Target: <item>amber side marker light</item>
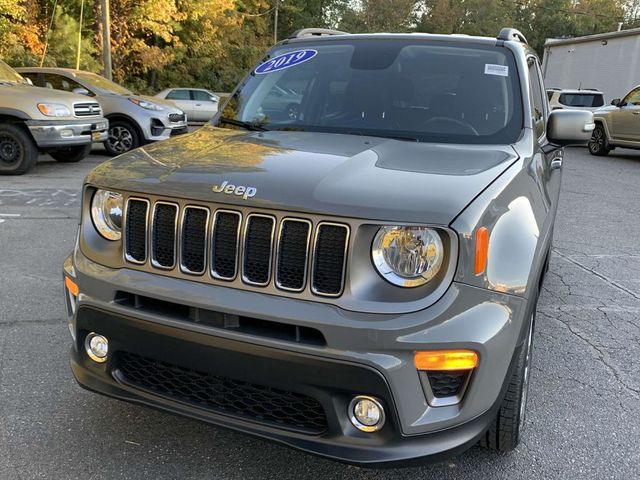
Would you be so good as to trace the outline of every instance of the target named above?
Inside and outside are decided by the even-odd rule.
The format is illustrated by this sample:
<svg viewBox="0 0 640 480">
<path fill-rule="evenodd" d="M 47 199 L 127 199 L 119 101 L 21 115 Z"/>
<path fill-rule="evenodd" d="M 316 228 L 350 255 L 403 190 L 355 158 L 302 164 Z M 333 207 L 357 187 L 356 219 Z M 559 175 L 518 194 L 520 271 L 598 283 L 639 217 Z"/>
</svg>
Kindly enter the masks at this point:
<svg viewBox="0 0 640 480">
<path fill-rule="evenodd" d="M 438 350 L 434 351 L 424 351 L 416 352 L 414 356 L 414 364 L 417 370 L 426 371 L 451 371 L 470 370 L 476 368 L 479 362 L 479 356 L 475 351 L 469 350 Z"/>
<path fill-rule="evenodd" d="M 79 293 L 79 289 L 78 285 L 73 282 L 69 277 L 65 277 L 64 283 L 69 292 L 74 296 L 77 297 Z"/>
<path fill-rule="evenodd" d="M 489 235 L 489 230 L 485 227 L 481 227 L 476 231 L 475 246 L 475 274 L 478 275 L 482 274 L 485 270 L 487 262 L 488 253 Z"/>
</svg>

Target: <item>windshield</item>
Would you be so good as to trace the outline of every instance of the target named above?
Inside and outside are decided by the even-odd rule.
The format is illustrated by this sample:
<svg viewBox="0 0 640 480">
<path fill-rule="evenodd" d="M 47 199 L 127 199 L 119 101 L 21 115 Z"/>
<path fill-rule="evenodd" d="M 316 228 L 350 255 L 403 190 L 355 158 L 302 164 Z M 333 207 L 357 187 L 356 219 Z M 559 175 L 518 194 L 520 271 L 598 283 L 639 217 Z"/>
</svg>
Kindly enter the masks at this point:
<svg viewBox="0 0 640 480">
<path fill-rule="evenodd" d="M 27 83 L 25 79 L 17 72 L 11 67 L 4 62 L 0 61 L 0 82 L 25 83 Z"/>
<path fill-rule="evenodd" d="M 129 95 L 133 94 L 131 91 L 122 86 L 99 75 L 87 72 L 76 72 L 75 74 L 77 78 L 97 90 L 106 94 Z"/>
<path fill-rule="evenodd" d="M 504 47 L 434 42 L 427 43 L 418 39 L 353 39 L 347 40 L 331 40 L 313 43 L 298 43 L 281 46 L 271 51 L 261 64 L 247 77 L 225 107 L 217 125 L 238 128 L 241 121 L 247 127 L 271 130 L 315 131 L 378 136 L 427 142 L 465 143 L 511 143 L 517 140 L 522 129 L 522 105 L 517 72 L 513 55 Z M 235 122 L 225 124 L 225 118 Z"/>
</svg>

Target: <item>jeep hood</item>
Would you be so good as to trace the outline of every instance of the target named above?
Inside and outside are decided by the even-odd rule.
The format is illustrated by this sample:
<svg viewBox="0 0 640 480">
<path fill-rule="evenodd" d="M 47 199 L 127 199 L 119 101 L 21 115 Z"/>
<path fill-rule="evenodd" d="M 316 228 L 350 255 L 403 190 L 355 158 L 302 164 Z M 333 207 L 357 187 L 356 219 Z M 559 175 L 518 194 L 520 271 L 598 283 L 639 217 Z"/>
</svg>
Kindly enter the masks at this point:
<svg viewBox="0 0 640 480">
<path fill-rule="evenodd" d="M 88 175 L 87 183 L 103 188 L 216 203 L 379 220 L 447 225 L 480 193 L 518 158 L 511 146 L 457 145 L 421 143 L 376 137 L 327 133 L 295 132 L 250 132 L 206 126 L 194 133 L 144 147 L 105 162 Z M 256 195 L 247 199 L 232 193 L 215 193 L 211 187 L 222 185 L 226 181 L 230 185 L 256 188 Z"/>
</svg>

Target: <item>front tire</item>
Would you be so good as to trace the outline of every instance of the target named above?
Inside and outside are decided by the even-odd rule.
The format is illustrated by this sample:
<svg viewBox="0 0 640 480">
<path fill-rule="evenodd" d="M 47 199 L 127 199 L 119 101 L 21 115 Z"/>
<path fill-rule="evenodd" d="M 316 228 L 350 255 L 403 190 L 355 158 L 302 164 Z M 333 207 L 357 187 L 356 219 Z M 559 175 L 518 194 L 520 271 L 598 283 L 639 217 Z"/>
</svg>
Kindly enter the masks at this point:
<svg viewBox="0 0 640 480">
<path fill-rule="evenodd" d="M 38 151 L 34 141 L 26 130 L 21 125 L 13 124 L 0 124 L 0 174 L 7 175 L 20 175 L 26 173 L 36 164 L 38 156 Z"/>
<path fill-rule="evenodd" d="M 588 143 L 588 147 L 589 151 L 592 155 L 599 156 L 606 156 L 611 150 L 608 142 L 606 137 L 606 133 L 604 128 L 601 124 L 597 124 Z"/>
<path fill-rule="evenodd" d="M 117 120 L 109 123 L 108 138 L 104 143 L 105 148 L 109 154 L 113 156 L 125 153 L 140 146 L 140 138 L 136 128 L 130 122 Z"/>
<path fill-rule="evenodd" d="M 80 161 L 87 157 L 90 154 L 92 146 L 90 142 L 90 144 L 86 145 L 70 147 L 49 152 L 48 151 L 49 155 L 57 161 L 63 163 L 75 163 Z"/>
<path fill-rule="evenodd" d="M 501 405 L 495 418 L 479 442 L 481 446 L 502 453 L 510 452 L 517 447 L 524 424 L 527 404 L 534 321 L 535 323 L 535 309 L 531 318 L 527 336 L 519 354 L 515 370 L 513 374 Z"/>
</svg>

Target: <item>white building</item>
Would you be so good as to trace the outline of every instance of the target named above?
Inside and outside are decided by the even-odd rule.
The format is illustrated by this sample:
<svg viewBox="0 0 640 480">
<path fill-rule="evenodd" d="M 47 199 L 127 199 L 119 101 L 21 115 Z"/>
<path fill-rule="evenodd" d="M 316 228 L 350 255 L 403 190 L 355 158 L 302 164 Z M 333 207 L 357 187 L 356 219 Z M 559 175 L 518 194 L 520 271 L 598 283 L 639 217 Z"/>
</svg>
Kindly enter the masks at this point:
<svg viewBox="0 0 640 480">
<path fill-rule="evenodd" d="M 622 97 L 635 86 L 640 85 L 640 28 L 567 39 L 548 39 L 544 45 L 543 71 L 546 88 L 588 89 L 593 88 L 603 91 L 607 104 L 613 99 Z"/>
</svg>

